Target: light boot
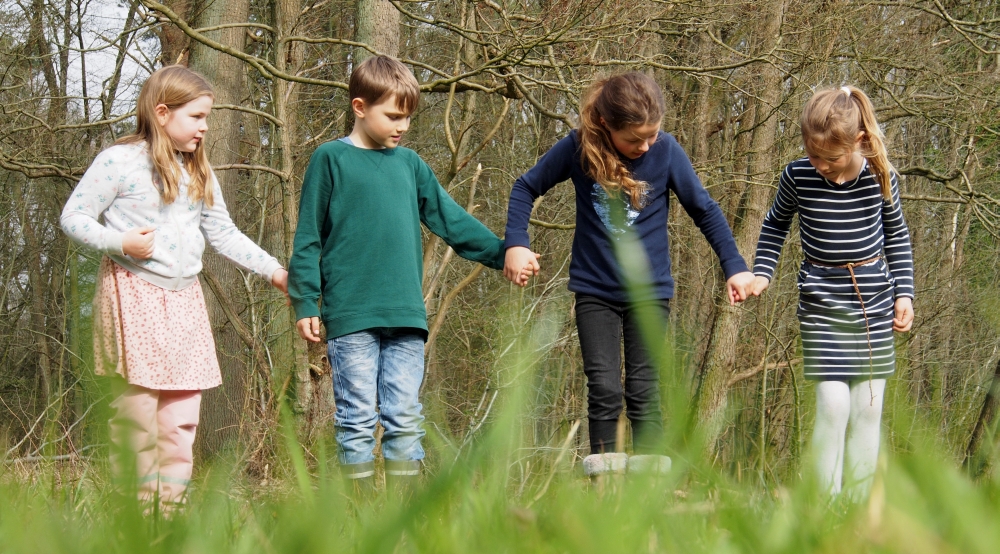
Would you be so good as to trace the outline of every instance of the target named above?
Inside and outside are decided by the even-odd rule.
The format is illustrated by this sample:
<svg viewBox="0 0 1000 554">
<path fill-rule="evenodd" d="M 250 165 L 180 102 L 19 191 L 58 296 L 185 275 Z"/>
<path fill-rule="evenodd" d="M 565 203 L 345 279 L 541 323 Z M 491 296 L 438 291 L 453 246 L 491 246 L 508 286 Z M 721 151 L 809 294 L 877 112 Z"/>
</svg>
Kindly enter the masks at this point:
<svg viewBox="0 0 1000 554">
<path fill-rule="evenodd" d="M 583 459 L 583 472 L 590 480 L 591 484 L 600 494 L 607 490 L 617 490 L 621 488 L 623 477 L 627 467 L 628 455 L 624 453 L 612 452 L 613 453 L 591 454 Z"/>
<path fill-rule="evenodd" d="M 627 470 L 630 475 L 645 475 L 653 477 L 660 477 L 668 474 L 672 466 L 672 462 L 670 457 L 662 455 L 634 455 L 628 458 Z"/>
</svg>

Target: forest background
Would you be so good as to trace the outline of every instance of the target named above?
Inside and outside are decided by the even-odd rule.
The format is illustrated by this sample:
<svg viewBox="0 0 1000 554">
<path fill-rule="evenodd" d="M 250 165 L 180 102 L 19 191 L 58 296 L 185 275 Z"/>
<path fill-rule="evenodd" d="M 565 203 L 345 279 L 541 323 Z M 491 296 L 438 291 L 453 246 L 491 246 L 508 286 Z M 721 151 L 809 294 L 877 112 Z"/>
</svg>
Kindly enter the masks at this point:
<svg viewBox="0 0 1000 554">
<path fill-rule="evenodd" d="M 84 465 L 105 455 L 107 387 L 92 375 L 90 308 L 98 256 L 67 241 L 57 222 L 65 200 L 94 156 L 134 127 L 133 100 L 147 74 L 164 64 L 184 63 L 204 74 L 217 89 L 207 146 L 230 209 L 239 227 L 285 263 L 290 255 L 302 175 L 315 146 L 351 131 L 345 85 L 351 68 L 374 52 L 397 56 L 414 69 L 424 94 L 404 143 L 427 160 L 450 195 L 500 235 L 503 230 L 512 181 L 575 125 L 582 91 L 597 76 L 625 70 L 645 71 L 662 85 L 668 105 L 662 128 L 676 136 L 729 220 L 741 251 L 749 262 L 782 165 L 802 155 L 797 119 L 803 104 L 817 87 L 854 84 L 872 96 L 897 171 L 916 261 L 916 322 L 911 333 L 897 336 L 897 373 L 887 390 L 885 443 L 893 453 L 912 449 L 911 433 L 926 433 L 953 464 L 990 478 L 1000 362 L 1000 307 L 997 239 L 1000 231 L 1000 6 L 994 1 L 596 0 L 531 1 L 285 0 L 132 0 L 118 3 L 84 0 L 4 0 L 0 6 L 0 443 L 6 464 L 27 470 L 51 460 Z M 537 372 L 518 424 L 521 447 L 511 464 L 530 474 L 534 457 L 568 448 L 576 460 L 587 453 L 585 388 L 567 278 L 574 214 L 573 188 L 563 184 L 538 201 L 532 220 L 533 248 L 542 254 L 543 273 L 522 291 L 494 272 L 459 259 L 435 237 L 425 234 L 424 291 L 430 329 L 424 395 L 433 464 L 477 441 L 523 373 L 502 362 L 521 331 L 540 318 L 556 323 L 536 352 Z M 798 237 L 790 236 L 774 283 L 765 296 L 733 309 L 723 299 L 720 265 L 698 230 L 674 200 L 668 225 L 677 290 L 670 319 L 675 362 L 663 378 L 670 398 L 681 398 L 702 443 L 701 455 L 738 481 L 752 475 L 768 486 L 795 480 L 811 429 L 812 387 L 803 380 L 795 316 Z M 308 462 L 332 433 L 332 395 L 325 353 L 296 338 L 285 300 L 264 283 L 208 252 L 202 277 L 226 383 L 206 393 L 197 446 L 199 461 L 230 452 L 245 475 L 265 482 L 281 460 L 281 406 L 287 406 Z"/>
</svg>

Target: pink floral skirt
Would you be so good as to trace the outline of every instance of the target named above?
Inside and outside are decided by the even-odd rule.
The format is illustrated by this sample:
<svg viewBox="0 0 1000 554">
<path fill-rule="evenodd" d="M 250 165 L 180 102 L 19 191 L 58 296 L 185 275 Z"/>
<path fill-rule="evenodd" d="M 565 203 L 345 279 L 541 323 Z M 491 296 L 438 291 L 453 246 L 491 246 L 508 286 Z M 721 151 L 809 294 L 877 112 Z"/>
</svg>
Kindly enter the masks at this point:
<svg viewBox="0 0 1000 554">
<path fill-rule="evenodd" d="M 93 306 L 95 371 L 99 375 L 120 374 L 131 385 L 163 390 L 197 390 L 215 387 L 222 383 L 212 331 L 200 282 L 178 291 L 161 288 L 144 280 L 104 257 L 101 263 Z"/>
</svg>

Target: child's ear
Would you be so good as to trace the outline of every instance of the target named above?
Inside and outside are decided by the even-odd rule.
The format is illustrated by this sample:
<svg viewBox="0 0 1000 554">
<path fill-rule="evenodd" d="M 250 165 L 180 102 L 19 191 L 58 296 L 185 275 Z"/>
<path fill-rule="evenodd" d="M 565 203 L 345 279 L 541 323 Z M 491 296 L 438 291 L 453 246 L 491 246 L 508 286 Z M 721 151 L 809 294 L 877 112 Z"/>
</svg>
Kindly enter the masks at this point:
<svg viewBox="0 0 1000 554">
<path fill-rule="evenodd" d="M 365 101 L 361 98 L 353 98 L 351 101 L 352 110 L 356 118 L 364 118 L 365 112 Z"/>
<path fill-rule="evenodd" d="M 154 111 L 155 115 L 160 126 L 164 126 L 167 122 L 169 118 L 170 112 L 169 108 L 164 104 L 159 104 L 155 106 Z"/>
</svg>

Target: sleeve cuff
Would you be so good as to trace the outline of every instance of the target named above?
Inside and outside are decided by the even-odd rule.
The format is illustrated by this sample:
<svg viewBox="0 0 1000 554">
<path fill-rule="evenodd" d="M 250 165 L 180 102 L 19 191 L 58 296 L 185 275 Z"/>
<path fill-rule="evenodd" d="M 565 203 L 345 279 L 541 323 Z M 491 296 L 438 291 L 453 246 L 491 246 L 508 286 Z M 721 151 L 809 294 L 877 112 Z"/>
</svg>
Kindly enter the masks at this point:
<svg viewBox="0 0 1000 554">
<path fill-rule="evenodd" d="M 125 256 L 123 249 L 123 241 L 124 233 L 109 232 L 107 235 L 107 243 L 105 247 L 105 252 L 112 255 Z"/>
<path fill-rule="evenodd" d="M 275 258 L 271 258 L 264 266 L 261 271 L 261 275 L 266 278 L 269 283 L 273 283 L 273 275 L 278 269 L 282 269 L 282 265 Z"/>
<path fill-rule="evenodd" d="M 723 263 L 722 267 L 725 277 L 727 280 L 736 274 L 750 271 L 745 261 L 740 255 Z"/>
<path fill-rule="evenodd" d="M 530 241 L 528 236 L 521 237 L 504 237 L 503 251 L 512 247 L 521 247 L 530 248 Z"/>
<path fill-rule="evenodd" d="M 307 318 L 314 317 L 320 317 L 320 311 L 318 305 L 318 299 L 298 299 L 292 298 L 291 302 L 295 313 L 296 321 Z"/>
</svg>

